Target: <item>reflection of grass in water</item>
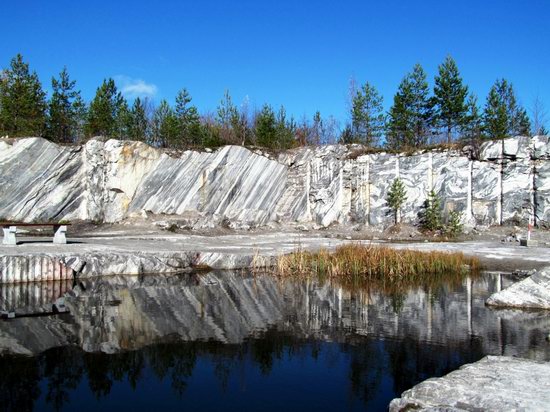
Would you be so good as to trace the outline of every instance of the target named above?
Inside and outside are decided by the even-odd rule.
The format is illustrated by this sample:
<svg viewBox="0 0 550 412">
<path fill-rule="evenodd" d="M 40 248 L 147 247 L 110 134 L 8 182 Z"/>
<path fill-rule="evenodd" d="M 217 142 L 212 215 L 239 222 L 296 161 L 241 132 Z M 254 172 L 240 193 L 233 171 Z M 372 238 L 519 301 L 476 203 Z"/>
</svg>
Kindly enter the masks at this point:
<svg viewBox="0 0 550 412">
<path fill-rule="evenodd" d="M 466 276 L 479 273 L 480 265 L 477 258 L 468 257 L 461 253 L 454 253 L 433 251 L 429 252 L 410 250 L 398 250 L 382 246 L 368 246 L 355 244 L 342 246 L 331 253 L 326 250 L 322 250 L 314 253 L 301 250 L 278 258 L 276 270 L 276 274 L 285 278 L 299 278 L 316 277 L 321 280 L 335 281 L 350 290 L 374 288 L 388 295 L 399 295 L 413 288 L 426 288 L 434 290 L 444 284 L 460 284 Z"/>
</svg>

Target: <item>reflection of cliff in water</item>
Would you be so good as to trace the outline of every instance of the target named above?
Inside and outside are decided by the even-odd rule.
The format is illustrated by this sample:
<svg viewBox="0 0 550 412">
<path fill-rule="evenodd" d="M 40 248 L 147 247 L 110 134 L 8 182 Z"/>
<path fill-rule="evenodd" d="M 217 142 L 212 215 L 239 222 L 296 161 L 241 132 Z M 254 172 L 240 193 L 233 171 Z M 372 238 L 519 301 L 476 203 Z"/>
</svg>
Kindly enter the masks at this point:
<svg viewBox="0 0 550 412">
<path fill-rule="evenodd" d="M 473 280 L 465 279 L 461 285 L 440 287 L 436 290 L 413 290 L 401 296 L 386 296 L 375 291 L 349 292 L 337 286 L 310 281 L 279 281 L 269 276 L 250 276 L 232 272 L 213 272 L 203 275 L 116 277 L 85 280 L 66 296 L 65 302 L 72 314 L 55 317 L 16 319 L 0 323 L 0 352 L 35 354 L 53 347 L 74 344 L 89 352 L 101 351 L 110 353 L 122 350 L 134 350 L 157 342 L 176 341 L 214 340 L 226 343 L 237 343 L 272 326 L 300 337 L 310 337 L 323 340 L 354 340 L 366 336 L 397 339 L 407 339 L 451 346 L 479 338 L 486 353 L 549 358 L 550 352 L 529 354 L 533 343 L 542 340 L 550 322 L 545 313 L 498 312 L 485 308 L 484 302 L 489 294 L 503 287 L 502 283 L 511 283 L 502 275 L 487 275 Z M 29 306 L 29 299 L 19 295 L 21 306 Z M 4 290 L 6 296 L 14 294 Z"/>
<path fill-rule="evenodd" d="M 440 375 L 488 354 L 516 355 L 539 359 L 550 359 L 550 347 L 544 341 L 544 333 L 550 329 L 550 318 L 546 313 L 498 312 L 485 308 L 484 301 L 489 294 L 510 282 L 502 275 L 487 275 L 453 286 L 447 285 L 434 290 L 415 290 L 400 296 L 386 296 L 375 291 L 349 292 L 339 287 L 314 281 L 280 281 L 268 276 L 251 276 L 230 272 L 214 272 L 203 275 L 98 278 L 86 280 L 67 294 L 65 300 L 71 313 L 57 316 L 18 318 L 0 322 L 0 392 L 0 410 L 27 410 L 40 401 L 56 408 L 71 401 L 85 378 L 89 390 L 98 398 L 108 397 L 114 385 L 125 382 L 135 389 L 149 375 L 160 381 L 167 380 L 171 395 L 182 396 L 192 378 L 208 364 L 212 369 L 221 392 L 232 382 L 245 380 L 251 388 L 257 379 L 242 377 L 243 370 L 251 369 L 261 376 L 268 376 L 278 364 L 295 365 L 295 374 L 320 362 L 325 369 L 344 364 L 349 387 L 362 407 L 385 408 L 389 399 L 428 377 Z M 25 298 L 21 288 L 17 292 L 2 290 L 13 305 L 32 309 L 33 301 L 40 307 L 48 302 Z M 10 354 L 36 355 L 31 357 Z"/>
</svg>

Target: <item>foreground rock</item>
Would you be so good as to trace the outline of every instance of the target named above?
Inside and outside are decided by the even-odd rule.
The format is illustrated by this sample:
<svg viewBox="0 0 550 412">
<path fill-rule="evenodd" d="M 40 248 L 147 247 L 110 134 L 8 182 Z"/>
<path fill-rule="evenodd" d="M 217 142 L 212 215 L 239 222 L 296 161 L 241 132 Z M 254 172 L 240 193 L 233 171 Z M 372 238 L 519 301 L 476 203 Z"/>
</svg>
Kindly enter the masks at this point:
<svg viewBox="0 0 550 412">
<path fill-rule="evenodd" d="M 550 266 L 537 272 L 528 278 L 514 284 L 508 288 L 494 294 L 486 302 L 489 306 L 533 309 L 546 309 L 550 310 Z"/>
<path fill-rule="evenodd" d="M 427 410 L 468 411 L 481 410 L 488 411 L 523 410 L 538 411 L 547 410 L 550 403 L 550 363 L 507 357 L 489 356 L 477 362 L 465 366 L 443 377 L 429 379 L 403 393 L 401 398 L 394 399 L 391 403 L 389 409 L 393 412 L 409 410 Z"/>
</svg>

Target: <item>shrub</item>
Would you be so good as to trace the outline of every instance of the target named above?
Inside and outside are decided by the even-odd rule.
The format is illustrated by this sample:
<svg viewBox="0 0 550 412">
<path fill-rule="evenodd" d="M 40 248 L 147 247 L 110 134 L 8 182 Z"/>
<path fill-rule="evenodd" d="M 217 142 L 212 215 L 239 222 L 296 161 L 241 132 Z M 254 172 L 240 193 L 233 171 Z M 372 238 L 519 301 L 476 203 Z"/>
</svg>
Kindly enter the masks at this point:
<svg viewBox="0 0 550 412">
<path fill-rule="evenodd" d="M 462 219 L 462 212 L 456 211 L 452 211 L 449 216 L 447 224 L 445 227 L 445 233 L 451 237 L 455 237 L 463 232 L 463 225 L 461 221 Z"/>
<path fill-rule="evenodd" d="M 394 212 L 395 220 L 395 224 L 398 224 L 400 221 L 400 217 L 401 209 L 405 203 L 407 199 L 406 190 L 404 185 L 400 178 L 396 178 L 393 182 L 388 193 L 387 202 L 390 208 Z"/>
<path fill-rule="evenodd" d="M 421 213 L 421 225 L 424 230 L 433 231 L 441 230 L 443 227 L 442 222 L 441 205 L 441 201 L 439 197 L 434 190 L 431 190 L 427 199 L 424 204 L 424 209 Z"/>
</svg>

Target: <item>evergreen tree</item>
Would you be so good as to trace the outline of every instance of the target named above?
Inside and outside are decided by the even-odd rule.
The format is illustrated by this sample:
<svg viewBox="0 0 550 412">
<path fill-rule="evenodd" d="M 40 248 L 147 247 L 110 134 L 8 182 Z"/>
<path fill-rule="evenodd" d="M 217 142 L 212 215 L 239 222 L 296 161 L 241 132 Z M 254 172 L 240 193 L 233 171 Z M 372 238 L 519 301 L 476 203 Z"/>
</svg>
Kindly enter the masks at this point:
<svg viewBox="0 0 550 412">
<path fill-rule="evenodd" d="M 234 125 L 238 126 L 240 122 L 240 116 L 237 107 L 233 103 L 228 90 L 226 90 L 223 98 L 217 108 L 217 122 L 219 123 L 221 130 L 221 136 L 222 140 L 230 144 L 234 144 L 238 141 L 235 135 Z"/>
<path fill-rule="evenodd" d="M 115 118 L 115 128 L 111 137 L 123 140 L 128 138 L 130 131 L 131 124 L 132 120 L 132 114 L 127 102 L 123 96 L 122 99 L 118 100 L 117 103 Z"/>
<path fill-rule="evenodd" d="M 440 230 L 443 228 L 443 224 L 441 206 L 441 201 L 439 197 L 434 190 L 431 190 L 428 197 L 424 203 L 424 207 L 421 213 L 421 225 L 424 230 L 433 231 Z"/>
<path fill-rule="evenodd" d="M 429 89 L 424 70 L 419 64 L 415 64 L 412 72 L 406 75 L 400 84 L 398 91 L 394 97 L 394 103 L 389 112 L 388 130 L 386 138 L 386 143 L 391 149 L 418 148 L 427 144 L 433 123 L 433 101 L 429 97 Z"/>
<path fill-rule="evenodd" d="M 524 136 L 529 136 L 531 132 L 531 123 L 529 117 L 525 108 L 520 108 L 516 114 L 515 119 L 514 130 L 514 134 Z"/>
<path fill-rule="evenodd" d="M 276 148 L 281 149 L 287 149 L 293 146 L 295 142 L 295 138 L 296 126 L 294 119 L 287 120 L 285 107 L 281 106 L 277 114 L 275 127 L 276 129 Z"/>
<path fill-rule="evenodd" d="M 468 88 L 464 85 L 459 73 L 457 65 L 452 57 L 448 56 L 443 64 L 439 65 L 439 74 L 435 77 L 434 96 L 434 100 L 436 107 L 436 115 L 439 125 L 445 129 L 448 144 L 452 142 L 452 133 L 460 128 L 464 123 L 467 111 L 466 100 L 468 93 Z"/>
<path fill-rule="evenodd" d="M 356 93 L 352 100 L 352 128 L 355 141 L 371 147 L 375 146 L 379 143 L 379 139 L 382 137 L 385 125 L 385 117 L 383 111 L 383 99 L 374 87 L 367 82 Z"/>
<path fill-rule="evenodd" d="M 148 129 L 149 125 L 147 117 L 145 105 L 138 96 L 134 101 L 130 113 L 130 120 L 128 137 L 133 140 L 142 141 L 146 141 L 148 133 Z"/>
<path fill-rule="evenodd" d="M 183 147 L 185 145 L 196 145 L 201 143 L 202 139 L 202 129 L 198 110 L 195 106 L 190 104 L 192 99 L 188 91 L 184 88 L 177 93 L 176 100 L 175 114 L 178 121 L 178 125 L 179 129 L 178 138 L 172 142 L 172 145 L 179 147 Z"/>
<path fill-rule="evenodd" d="M 29 65 L 24 62 L 21 54 L 17 54 L 10 62 L 10 67 L 0 74 L 0 133 L 14 137 L 23 136 L 42 136 L 45 130 L 46 124 L 46 97 L 36 72 L 29 72 Z"/>
<path fill-rule="evenodd" d="M 477 142 L 482 136 L 483 123 L 482 118 L 480 114 L 477 102 L 477 98 L 474 94 L 470 94 L 466 102 L 466 113 L 464 117 L 464 121 L 461 127 L 461 131 L 463 138 L 471 142 Z"/>
<path fill-rule="evenodd" d="M 101 86 L 96 90 L 96 94 L 89 107 L 85 129 L 86 135 L 90 137 L 99 135 L 109 137 L 126 137 L 122 135 L 127 124 L 128 114 L 127 104 L 121 93 L 118 91 L 113 79 L 109 78 L 104 80 Z"/>
<path fill-rule="evenodd" d="M 342 131 L 342 132 L 339 139 L 339 143 L 342 144 L 350 144 L 355 143 L 354 138 L 354 136 L 352 128 L 350 124 L 347 124 Z"/>
<path fill-rule="evenodd" d="M 60 72 L 58 79 L 52 77 L 52 85 L 53 93 L 48 106 L 48 115 L 47 137 L 54 141 L 67 143 L 74 142 L 80 137 L 80 131 L 85 109 L 79 90 L 75 90 L 75 81 L 70 79 L 66 67 Z"/>
<path fill-rule="evenodd" d="M 406 189 L 400 178 L 396 178 L 393 182 L 388 193 L 387 202 L 390 209 L 394 212 L 395 224 L 400 223 L 401 217 L 401 210 L 407 199 Z"/>
<path fill-rule="evenodd" d="M 255 127 L 256 144 L 260 146 L 271 148 L 276 147 L 277 141 L 277 135 L 276 120 L 275 115 L 271 106 L 265 104 L 259 114 L 256 116 Z"/>
<path fill-rule="evenodd" d="M 498 79 L 490 89 L 485 106 L 484 113 L 484 128 L 489 138 L 503 138 L 523 134 L 529 134 L 530 127 L 530 123 L 525 109 L 518 105 L 516 96 L 512 84 L 504 79 Z"/>
<path fill-rule="evenodd" d="M 174 142 L 179 142 L 180 132 L 180 120 L 174 111 L 164 98 L 154 112 L 152 123 L 152 137 L 154 144 L 160 147 L 174 147 Z"/>
</svg>

